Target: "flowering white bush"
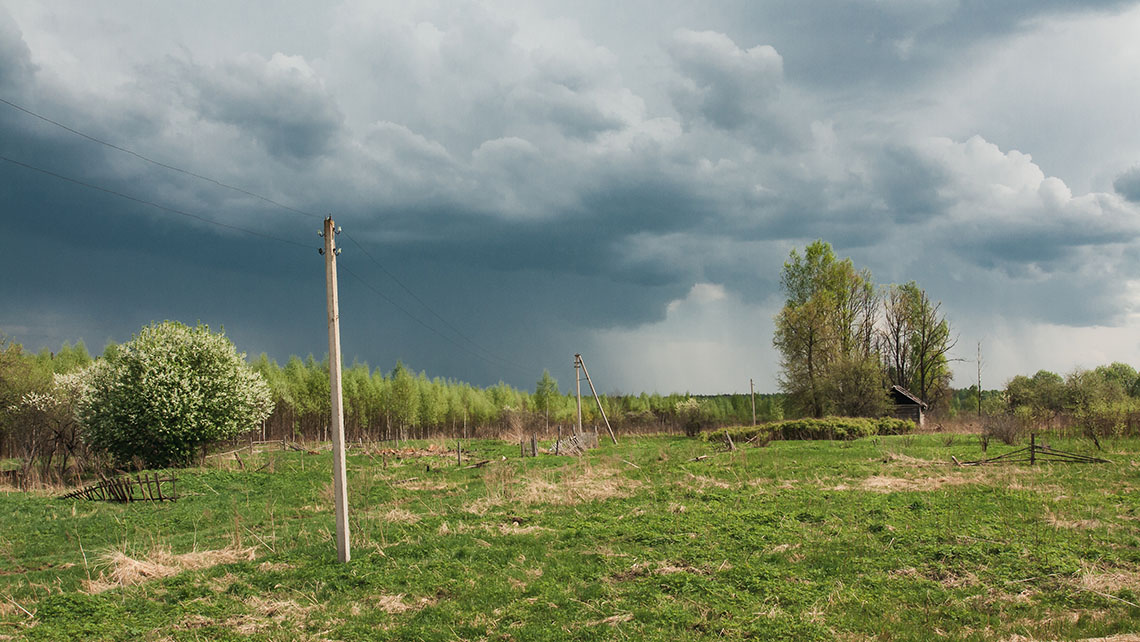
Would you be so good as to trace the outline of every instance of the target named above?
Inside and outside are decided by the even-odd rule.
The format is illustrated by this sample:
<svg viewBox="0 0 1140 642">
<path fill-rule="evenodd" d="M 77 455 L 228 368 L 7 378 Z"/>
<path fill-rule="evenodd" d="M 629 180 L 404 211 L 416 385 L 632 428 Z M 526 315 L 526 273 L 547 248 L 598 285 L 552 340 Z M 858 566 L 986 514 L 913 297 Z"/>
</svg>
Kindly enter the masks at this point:
<svg viewBox="0 0 1140 642">
<path fill-rule="evenodd" d="M 148 467 L 190 465 L 201 445 L 253 429 L 273 411 L 269 387 L 258 373 L 252 370 L 223 333 L 214 334 L 203 324 L 193 328 L 169 321 L 144 327 L 131 341 L 120 346 L 118 351 L 92 365 L 89 390 L 80 403 L 79 413 L 84 426 L 84 438 L 94 447 L 107 451 L 118 463 L 127 463 L 137 456 Z"/>
</svg>

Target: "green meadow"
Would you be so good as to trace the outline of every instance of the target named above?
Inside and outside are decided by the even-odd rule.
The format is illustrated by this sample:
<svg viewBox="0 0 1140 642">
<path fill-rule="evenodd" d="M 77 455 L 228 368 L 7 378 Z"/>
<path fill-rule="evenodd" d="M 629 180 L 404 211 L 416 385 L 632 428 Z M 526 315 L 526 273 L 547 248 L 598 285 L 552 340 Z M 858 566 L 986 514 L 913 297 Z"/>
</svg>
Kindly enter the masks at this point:
<svg viewBox="0 0 1140 642">
<path fill-rule="evenodd" d="M 1140 439 L 1102 440 L 1103 452 L 1084 440 L 1047 440 L 1052 447 L 1105 457 L 1111 464 L 1038 463 L 958 467 L 950 463 L 985 457 L 976 436 L 926 434 L 861 438 L 850 441 L 776 441 L 736 446 L 679 437 L 626 437 L 576 458 L 546 454 L 521 459 L 518 445 L 497 441 L 464 442 L 463 463 L 457 464 L 454 442 L 412 442 L 415 452 L 352 449 L 348 461 L 352 561 L 335 561 L 330 454 L 268 449 L 209 459 L 203 467 L 174 471 L 180 496 L 177 502 L 120 504 L 58 498 L 62 491 L 0 494 L 0 637 L 35 640 L 880 640 L 1124 640 L 1140 629 Z M 990 443 L 989 457 L 1014 447 Z"/>
</svg>

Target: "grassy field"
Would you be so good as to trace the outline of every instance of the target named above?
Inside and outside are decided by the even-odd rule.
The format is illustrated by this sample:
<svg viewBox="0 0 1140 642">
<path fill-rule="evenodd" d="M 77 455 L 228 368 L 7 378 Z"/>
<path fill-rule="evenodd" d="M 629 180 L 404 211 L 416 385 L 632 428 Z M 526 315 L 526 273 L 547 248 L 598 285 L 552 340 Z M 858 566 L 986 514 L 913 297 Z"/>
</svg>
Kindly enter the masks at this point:
<svg viewBox="0 0 1140 642">
<path fill-rule="evenodd" d="M 178 471 L 181 499 L 174 503 L 117 505 L 10 491 L 0 497 L 0 635 L 32 640 L 691 640 L 716 638 L 770 640 L 1012 640 L 1135 639 L 1140 623 L 1140 439 L 1104 442 L 1111 464 L 1000 465 L 958 468 L 947 462 L 982 457 L 978 439 L 965 435 L 914 435 L 835 442 L 781 441 L 724 453 L 722 445 L 675 437 L 628 438 L 578 459 L 548 455 L 521 459 L 516 445 L 490 441 L 471 442 L 464 462 L 491 459 L 483 468 L 460 469 L 441 441 L 401 457 L 356 451 L 348 457 L 353 561 L 343 566 L 334 559 L 330 455 L 270 451 L 217 461 L 204 468 Z M 1050 441 L 1054 447 L 1089 453 L 1090 443 Z M 991 445 L 990 456 L 1011 448 Z"/>
</svg>

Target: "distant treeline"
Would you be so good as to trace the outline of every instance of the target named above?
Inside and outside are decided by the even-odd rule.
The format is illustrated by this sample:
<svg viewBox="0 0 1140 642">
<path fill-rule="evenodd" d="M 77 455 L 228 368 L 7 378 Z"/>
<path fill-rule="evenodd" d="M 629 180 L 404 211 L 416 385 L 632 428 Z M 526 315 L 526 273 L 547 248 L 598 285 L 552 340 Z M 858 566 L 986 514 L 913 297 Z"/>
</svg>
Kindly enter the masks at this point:
<svg viewBox="0 0 1140 642">
<path fill-rule="evenodd" d="M 567 432 L 576 422 L 577 403 L 572 380 L 565 383 L 566 391 L 545 371 L 531 393 L 502 382 L 485 388 L 417 372 L 399 362 L 389 372 L 357 362 L 344 369 L 342 378 L 346 439 L 367 441 L 441 437 L 496 437 L 537 433 L 551 437 L 560 427 Z M 83 342 L 63 345 L 59 350 L 30 353 L 0 336 L 0 457 L 23 457 L 55 445 L 61 454 L 82 450 L 81 429 L 67 407 L 55 407 L 44 413 L 42 403 L 27 402 L 52 399 L 54 378 L 84 369 L 94 361 Z M 264 377 L 271 389 L 275 409 L 254 436 L 260 440 L 327 440 L 331 410 L 327 359 L 290 357 L 282 366 L 264 354 L 250 361 L 250 366 Z M 705 395 L 641 393 L 599 395 L 610 424 L 619 432 L 680 432 L 729 425 L 746 425 L 752 423 L 752 400 L 748 394 Z M 755 394 L 755 415 L 758 422 L 784 419 L 784 397 L 780 394 Z M 584 428 L 605 430 L 597 405 L 583 381 L 582 411 Z M 115 344 L 108 344 L 105 355 L 120 348 Z"/>
<path fill-rule="evenodd" d="M 520 390 L 503 382 L 484 388 L 451 379 L 429 378 L 425 372 L 417 373 L 400 362 L 388 373 L 357 362 L 344 369 L 342 378 L 346 436 L 350 441 L 443 437 L 486 437 L 532 433 L 553 434 L 560 425 L 565 432 L 577 422 L 577 400 L 573 391 L 563 392 L 546 372 L 536 384 L 534 393 Z M 274 394 L 275 410 L 264 425 L 264 439 L 326 439 L 329 429 L 330 401 L 327 359 L 291 357 L 282 367 L 263 354 L 251 364 L 265 378 Z M 643 393 L 638 395 L 599 394 L 603 409 L 613 428 L 620 432 L 680 432 L 692 417 L 690 398 L 698 402 L 697 420 L 708 426 L 751 423 L 753 414 L 749 394 L 704 395 Z M 769 421 L 783 418 L 781 394 L 756 394 L 756 421 Z M 604 430 L 604 423 L 591 394 L 584 392 L 582 400 L 583 425 Z"/>
<path fill-rule="evenodd" d="M 565 382 L 566 391 L 545 371 L 531 393 L 501 382 L 486 388 L 414 371 L 400 362 L 388 372 L 355 362 L 342 372 L 346 436 L 351 442 L 423 438 L 517 437 L 537 433 L 549 437 L 576 424 L 574 382 Z M 1014 416 L 1026 425 L 1077 426 L 1103 434 L 1134 434 L 1140 424 L 1140 376 L 1130 366 L 1118 363 L 1089 370 L 1078 370 L 1064 377 L 1044 371 L 1010 380 L 1004 390 L 983 390 L 980 397 L 982 414 Z M 60 377 L 87 367 L 94 361 L 82 342 L 32 355 L 0 334 L 0 457 L 19 457 L 48 448 L 63 457 L 77 456 L 83 447 L 82 431 L 65 400 L 52 395 L 53 385 L 58 392 Z M 330 423 L 330 401 L 327 359 L 291 357 L 283 366 L 263 354 L 249 362 L 265 379 L 273 394 L 274 410 L 252 436 L 268 440 L 327 440 Z M 687 394 L 609 394 L 599 395 L 612 427 L 620 433 L 672 432 L 687 433 L 730 425 L 745 426 L 753 422 L 752 398 L 747 394 L 695 395 Z M 755 420 L 760 423 L 794 418 L 782 394 L 755 394 Z M 952 391 L 943 410 L 952 416 L 978 413 L 979 397 L 976 386 Z M 605 430 L 593 395 L 583 394 L 582 407 L 584 427 Z M 111 343 L 105 350 L 119 349 Z"/>
</svg>

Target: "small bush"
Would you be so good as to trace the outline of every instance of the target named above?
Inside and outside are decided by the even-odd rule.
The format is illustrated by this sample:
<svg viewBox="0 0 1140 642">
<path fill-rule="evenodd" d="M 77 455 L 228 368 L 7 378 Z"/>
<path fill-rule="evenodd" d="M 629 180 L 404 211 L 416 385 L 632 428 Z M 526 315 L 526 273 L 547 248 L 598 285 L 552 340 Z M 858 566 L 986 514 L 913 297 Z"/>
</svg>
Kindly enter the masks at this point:
<svg viewBox="0 0 1140 642">
<path fill-rule="evenodd" d="M 748 441 L 759 435 L 763 435 L 765 442 L 773 438 L 789 440 L 848 440 L 877 435 L 897 435 L 911 433 L 915 428 L 914 422 L 889 417 L 879 418 L 826 417 L 819 419 L 809 418 L 770 423 L 757 426 L 740 427 L 702 434 L 702 439 L 709 441 L 725 441 L 726 431 L 735 442 Z"/>
<path fill-rule="evenodd" d="M 243 357 L 223 334 L 210 332 L 204 324 L 194 328 L 170 321 L 145 327 L 129 342 L 122 345 L 116 353 L 95 363 L 88 391 L 78 406 L 86 441 L 95 448 L 106 452 L 121 466 L 136 462 L 156 468 L 190 464 L 201 445 L 230 437 L 257 426 L 273 410 L 269 390 L 262 377 L 246 365 Z"/>
<path fill-rule="evenodd" d="M 997 439 L 1008 445 L 1012 445 L 1018 442 L 1025 421 L 1016 416 L 1008 414 L 998 414 L 984 417 L 982 423 L 982 434 L 987 446 L 990 439 Z"/>
</svg>

